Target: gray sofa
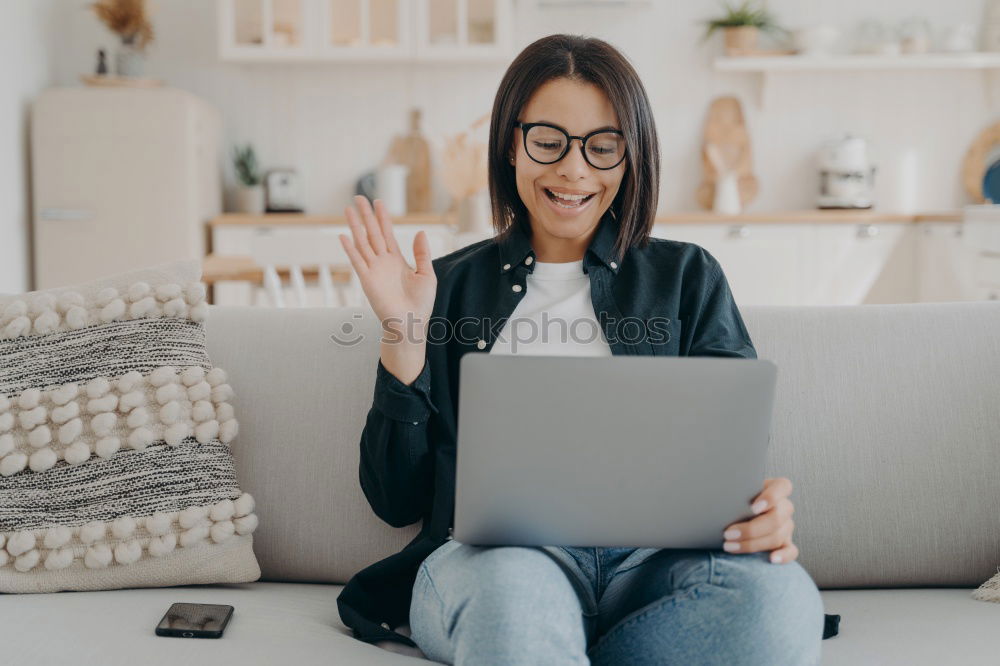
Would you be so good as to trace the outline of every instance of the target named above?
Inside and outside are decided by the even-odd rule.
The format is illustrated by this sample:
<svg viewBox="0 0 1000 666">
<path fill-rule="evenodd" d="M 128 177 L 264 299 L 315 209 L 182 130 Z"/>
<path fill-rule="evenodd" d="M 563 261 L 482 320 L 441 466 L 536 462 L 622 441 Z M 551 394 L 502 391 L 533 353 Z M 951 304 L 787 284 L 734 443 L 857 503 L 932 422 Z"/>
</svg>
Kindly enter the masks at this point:
<svg viewBox="0 0 1000 666">
<path fill-rule="evenodd" d="M 743 313 L 760 356 L 777 362 L 779 378 L 768 473 L 793 479 L 800 561 L 822 588 L 827 613 L 842 614 L 840 636 L 824 642 L 824 664 L 1000 664 L 994 633 L 1000 625 L 1000 605 L 973 600 L 969 592 L 998 570 L 1000 548 L 1000 302 L 843 307 L 747 307 Z M 280 310 L 213 306 L 207 325 L 211 358 L 230 373 L 241 431 L 233 445 L 242 487 L 255 496 L 260 523 L 254 543 L 266 583 L 10 596 L 0 596 L 0 624 L 4 664 L 174 664 L 183 663 L 298 664 L 415 664 L 423 661 L 356 641 L 340 622 L 335 601 L 341 585 L 354 571 L 403 547 L 417 528 L 392 529 L 372 515 L 358 486 L 358 439 L 371 399 L 377 356 L 378 325 L 371 313 L 352 309 Z M 190 640 L 155 637 L 153 627 L 170 603 L 177 601 L 228 603 L 237 610 L 222 640 Z M 339 344 L 330 337 L 336 332 L 343 340 L 361 338 L 355 345 Z"/>
</svg>

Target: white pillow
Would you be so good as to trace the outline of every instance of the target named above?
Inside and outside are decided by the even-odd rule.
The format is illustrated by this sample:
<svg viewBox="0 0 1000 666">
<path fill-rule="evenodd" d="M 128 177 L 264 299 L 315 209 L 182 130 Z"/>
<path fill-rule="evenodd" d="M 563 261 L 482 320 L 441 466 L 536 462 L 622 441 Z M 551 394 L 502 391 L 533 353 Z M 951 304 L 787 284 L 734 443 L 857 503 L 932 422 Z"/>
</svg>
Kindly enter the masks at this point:
<svg viewBox="0 0 1000 666">
<path fill-rule="evenodd" d="M 252 533 L 257 525 L 253 498 L 239 489 L 229 445 L 239 429 L 229 402 L 233 394 L 222 369 L 213 367 L 207 355 L 203 322 L 208 310 L 197 260 L 163 265 L 75 286 L 0 297 L 0 592 L 10 593 L 251 582 L 261 575 L 252 547 Z"/>
<path fill-rule="evenodd" d="M 1000 603 L 1000 572 L 995 574 L 972 593 L 972 598 L 979 600 Z"/>
</svg>

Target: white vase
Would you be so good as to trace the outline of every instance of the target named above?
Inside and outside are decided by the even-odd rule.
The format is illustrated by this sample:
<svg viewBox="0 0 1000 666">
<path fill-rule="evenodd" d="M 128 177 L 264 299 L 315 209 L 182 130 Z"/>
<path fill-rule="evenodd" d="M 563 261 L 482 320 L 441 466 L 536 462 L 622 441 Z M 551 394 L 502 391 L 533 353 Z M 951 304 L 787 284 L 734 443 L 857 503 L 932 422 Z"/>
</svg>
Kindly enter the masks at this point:
<svg viewBox="0 0 1000 666">
<path fill-rule="evenodd" d="M 407 179 L 409 170 L 406 165 L 388 164 L 380 167 L 376 172 L 376 197 L 382 201 L 391 216 L 404 216 L 407 211 Z"/>
<path fill-rule="evenodd" d="M 483 234 L 487 237 L 492 236 L 491 213 L 488 191 L 484 189 L 471 196 L 459 200 L 457 210 L 458 233 L 472 233 Z"/>
<path fill-rule="evenodd" d="M 130 43 L 123 42 L 119 47 L 116 53 L 116 74 L 121 77 L 143 77 L 145 69 L 145 58 L 143 52 Z"/>
<path fill-rule="evenodd" d="M 236 212 L 250 214 L 263 214 L 265 207 L 265 200 L 264 189 L 262 185 L 254 186 L 237 186 L 234 191 L 234 205 Z"/>
<path fill-rule="evenodd" d="M 740 213 L 742 208 L 741 203 L 737 176 L 737 172 L 733 171 L 723 173 L 719 174 L 715 187 L 713 206 L 713 212 L 725 215 L 735 215 Z"/>
</svg>

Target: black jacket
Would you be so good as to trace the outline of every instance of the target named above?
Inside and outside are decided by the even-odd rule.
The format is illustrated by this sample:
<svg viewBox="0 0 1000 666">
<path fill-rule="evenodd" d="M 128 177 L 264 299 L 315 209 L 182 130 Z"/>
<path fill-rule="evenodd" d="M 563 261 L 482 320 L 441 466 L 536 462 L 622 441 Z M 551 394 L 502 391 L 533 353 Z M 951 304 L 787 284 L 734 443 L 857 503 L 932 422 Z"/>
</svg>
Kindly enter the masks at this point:
<svg viewBox="0 0 1000 666">
<path fill-rule="evenodd" d="M 412 588 L 420 563 L 447 539 L 453 520 L 459 360 L 465 353 L 487 353 L 524 292 L 526 276 L 533 271 L 535 257 L 529 238 L 517 226 L 508 237 L 479 242 L 432 261 L 439 285 L 427 335 L 426 362 L 420 374 L 409 386 L 402 383 L 378 363 L 373 400 L 361 438 L 360 484 L 375 513 L 391 526 L 402 527 L 423 520 L 422 531 L 403 550 L 356 573 L 337 598 L 341 618 L 359 639 L 370 642 L 392 640 L 414 646 L 410 639 L 392 630 L 407 623 Z M 720 356 L 756 358 L 756 353 L 718 261 L 695 244 L 653 238 L 645 248 L 630 248 L 622 258 L 612 255 L 618 228 L 614 215 L 605 214 L 583 259 L 583 271 L 590 277 L 592 304 L 614 355 Z M 827 617 L 827 637 L 833 616 Z"/>
</svg>

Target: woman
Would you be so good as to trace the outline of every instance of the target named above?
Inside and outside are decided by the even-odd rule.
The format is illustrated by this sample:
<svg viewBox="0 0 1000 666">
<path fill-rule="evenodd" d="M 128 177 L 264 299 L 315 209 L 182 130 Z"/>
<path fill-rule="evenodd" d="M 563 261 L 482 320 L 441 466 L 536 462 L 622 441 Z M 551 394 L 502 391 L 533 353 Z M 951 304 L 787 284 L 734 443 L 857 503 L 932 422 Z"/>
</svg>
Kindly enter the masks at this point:
<svg viewBox="0 0 1000 666">
<path fill-rule="evenodd" d="M 432 261 L 426 235 L 419 233 L 414 242 L 415 271 L 402 260 L 385 207 L 359 197 L 346 212 L 353 238 L 340 237 L 371 305 L 384 327 L 373 402 L 361 439 L 360 484 L 375 512 L 393 527 L 423 521 L 423 531 L 404 550 L 356 574 L 337 600 L 342 618 L 362 640 L 410 642 L 393 628 L 410 623 L 413 640 L 430 659 L 447 663 L 532 664 L 818 664 L 824 617 L 817 587 L 796 560 L 789 479 L 768 479 L 751 507 L 754 518 L 726 529 L 724 550 L 473 547 L 449 538 L 454 498 L 458 361 L 464 353 L 626 354 L 757 357 L 718 261 L 697 245 L 649 238 L 657 202 L 659 175 L 658 142 L 648 99 L 635 71 L 616 49 L 597 39 L 554 34 L 530 45 L 512 62 L 495 96 L 490 133 L 489 178 L 496 236 Z M 536 325 L 545 318 L 592 325 L 597 335 L 522 339 L 518 324 Z M 625 325 L 657 318 L 662 327 Z"/>
</svg>

